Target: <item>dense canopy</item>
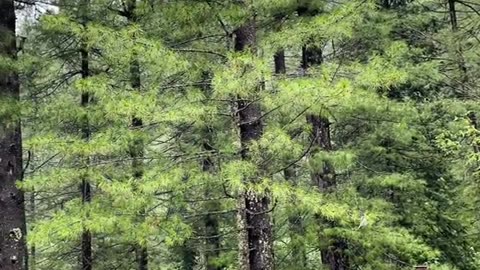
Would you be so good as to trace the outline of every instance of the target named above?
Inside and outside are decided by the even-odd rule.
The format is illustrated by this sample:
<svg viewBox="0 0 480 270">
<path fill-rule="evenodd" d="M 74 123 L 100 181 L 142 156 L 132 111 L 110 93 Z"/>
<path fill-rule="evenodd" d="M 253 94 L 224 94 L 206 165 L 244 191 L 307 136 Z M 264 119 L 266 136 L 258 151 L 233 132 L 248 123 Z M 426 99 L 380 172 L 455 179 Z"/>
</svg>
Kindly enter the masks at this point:
<svg viewBox="0 0 480 270">
<path fill-rule="evenodd" d="M 0 270 L 108 270 L 112 269 L 249 270 L 394 270 L 399 269 L 480 270 L 480 89 L 480 0 L 29 0 L 0 0 Z"/>
</svg>

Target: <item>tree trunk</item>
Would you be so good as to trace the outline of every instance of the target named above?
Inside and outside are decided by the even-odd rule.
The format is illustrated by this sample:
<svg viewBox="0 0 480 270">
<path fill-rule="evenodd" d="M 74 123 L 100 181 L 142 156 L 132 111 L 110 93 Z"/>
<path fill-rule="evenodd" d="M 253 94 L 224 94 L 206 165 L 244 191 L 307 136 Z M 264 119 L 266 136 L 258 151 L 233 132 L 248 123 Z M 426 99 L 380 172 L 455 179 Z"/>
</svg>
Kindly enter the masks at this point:
<svg viewBox="0 0 480 270">
<path fill-rule="evenodd" d="M 131 148 L 132 166 L 133 174 L 134 178 L 139 179 L 143 177 L 144 170 L 143 166 L 144 150 L 144 143 L 142 138 L 135 139 Z M 136 245 L 136 258 L 138 265 L 139 270 L 148 270 L 148 251 L 146 246 Z M 132 87 L 139 90 L 140 86 L 140 69 L 139 64 L 137 60 L 133 60 L 131 66 L 131 83 Z M 139 130 L 143 125 L 143 120 L 133 115 L 132 122 L 132 127 Z M 140 215 L 140 219 L 143 220 L 143 216 L 145 213 L 145 211 L 141 211 Z"/>
<path fill-rule="evenodd" d="M 306 117 L 307 121 L 311 126 L 311 133 L 310 138 L 313 142 L 313 146 L 318 150 L 323 151 L 333 151 L 330 135 L 330 124 L 328 117 L 314 114 L 308 114 Z M 330 246 L 321 251 L 323 264 L 327 265 L 330 270 L 344 270 L 348 269 L 348 259 L 345 253 L 347 246 L 346 242 L 343 240 L 334 240 Z M 311 176 L 312 184 L 318 188 L 322 192 L 331 192 L 336 188 L 335 170 L 331 162 L 325 161 L 323 167 L 319 171 L 312 172 Z M 322 54 L 321 49 L 313 46 L 311 47 L 304 46 L 302 49 L 302 68 L 306 71 L 311 65 L 318 65 L 322 63 Z"/>
<path fill-rule="evenodd" d="M 468 96 L 468 87 L 465 86 L 468 82 L 468 77 L 466 64 L 463 55 L 463 49 L 459 40 L 456 49 L 455 56 L 458 62 L 458 68 L 460 72 L 460 85 L 461 91 L 460 96 Z M 458 26 L 457 13 L 455 4 L 455 0 L 448 0 L 448 9 L 452 33 L 455 34 L 458 32 Z"/>
<path fill-rule="evenodd" d="M 142 179 L 144 171 L 143 165 L 144 149 L 144 143 L 142 138 L 135 138 L 130 150 L 130 154 L 132 159 L 132 167 L 133 175 L 135 179 Z M 136 245 L 136 259 L 138 266 L 138 270 L 148 270 L 148 254 L 147 247 L 145 246 Z M 131 83 L 132 87 L 139 90 L 140 86 L 140 71 L 139 64 L 137 60 L 133 60 L 131 66 Z M 143 120 L 133 115 L 132 122 L 132 127 L 137 130 L 143 126 Z M 140 215 L 140 219 L 143 220 L 144 211 L 141 211 Z"/>
<path fill-rule="evenodd" d="M 447 0 L 448 2 L 448 6 L 449 12 L 450 22 L 452 29 L 453 32 L 456 32 L 458 29 L 457 17 L 456 13 L 455 0 Z"/>
<path fill-rule="evenodd" d="M 467 95 L 468 87 L 465 87 L 469 80 L 467 72 L 467 68 L 465 62 L 465 60 L 463 56 L 462 47 L 459 40 L 459 43 L 457 49 L 456 56 L 458 63 L 458 68 L 460 72 L 461 76 L 460 83 L 460 87 L 462 90 L 462 95 Z M 458 32 L 458 26 L 457 13 L 455 4 L 456 0 L 448 0 L 448 8 L 451 27 L 452 31 L 454 34 Z M 477 123 L 477 119 L 476 112 L 471 111 L 468 115 L 469 120 L 473 128 L 478 131 Z M 473 147 L 476 154 L 480 150 L 478 145 L 474 144 Z"/>
<path fill-rule="evenodd" d="M 93 261 L 92 256 L 92 238 L 91 233 L 87 228 L 83 228 L 81 239 L 81 256 L 82 270 L 92 270 L 92 265 Z M 81 72 L 82 79 L 86 79 L 90 77 L 89 54 L 85 41 L 82 41 L 80 52 Z M 81 196 L 83 205 L 91 203 L 91 187 L 88 179 L 83 178 L 80 187 Z M 87 112 L 82 120 L 81 127 L 82 137 L 86 143 L 90 140 L 90 125 Z M 88 20 L 88 16 L 89 0 L 82 1 L 81 14 L 80 14 L 83 27 L 86 28 L 86 24 Z M 86 109 L 88 106 L 91 98 L 89 92 L 83 92 L 81 96 L 81 106 Z M 89 157 L 85 157 L 83 161 L 85 166 L 89 166 Z"/>
<path fill-rule="evenodd" d="M 178 254 L 181 259 L 180 266 L 177 268 L 180 270 L 194 270 L 196 266 L 196 254 L 197 254 L 192 241 L 186 241 L 181 245 L 180 245 L 176 248 L 175 249 L 175 253 Z"/>
<path fill-rule="evenodd" d="M 22 180 L 22 143 L 21 128 L 17 106 L 19 99 L 19 81 L 18 76 L 15 72 L 4 67 L 0 67 L 0 106 L 6 106 L 10 107 L 7 113 L 0 115 L 0 269 L 7 270 L 19 270 L 24 268 L 24 263 L 26 251 L 25 240 L 25 220 L 24 197 L 23 192 L 16 187 L 16 181 Z M 15 24 L 14 0 L 0 0 L 0 54 L 12 59 L 16 58 Z"/>
<path fill-rule="evenodd" d="M 92 238 L 91 234 L 89 230 L 84 228 L 82 234 L 82 245 L 81 252 L 82 270 L 92 270 Z M 89 64 L 89 56 L 88 52 L 85 48 L 81 48 L 81 74 L 83 79 L 90 77 Z M 82 182 L 80 187 L 82 199 L 82 204 L 87 204 L 91 202 L 91 188 L 90 184 L 87 179 L 83 178 Z M 82 125 L 82 137 L 87 143 L 90 136 L 89 120 L 87 115 L 85 115 Z M 81 107 L 87 107 L 89 103 L 90 99 L 90 94 L 87 92 L 81 94 Z M 86 164 L 88 167 L 89 159 L 87 156 L 84 161 Z"/>
<path fill-rule="evenodd" d="M 133 174 L 134 178 L 139 179 L 143 177 L 144 170 L 143 166 L 144 148 L 144 143 L 142 138 L 136 138 L 133 142 L 130 152 L 132 159 L 132 166 Z M 138 270 L 148 270 L 148 254 L 147 247 L 138 245 L 136 247 L 136 258 L 138 265 Z M 130 68 L 131 72 L 131 84 L 133 88 L 139 90 L 141 85 L 140 78 L 140 69 L 139 65 L 138 60 L 133 60 Z M 133 115 L 132 122 L 132 127 L 137 130 L 143 126 L 143 120 Z M 140 219 L 143 220 L 144 210 L 140 214 Z"/>
<path fill-rule="evenodd" d="M 310 137 L 314 147 L 313 152 L 318 151 L 333 151 L 330 134 L 330 122 L 328 117 L 315 114 L 308 114 L 306 117 L 307 122 L 311 125 L 311 132 Z M 344 251 L 349 247 L 344 240 L 334 239 L 330 245 L 321 251 L 322 257 L 322 263 L 327 266 L 330 270 L 345 270 L 349 268 L 348 258 Z M 331 162 L 325 161 L 322 168 L 311 173 L 312 185 L 316 186 L 321 192 L 331 192 L 336 188 L 335 170 Z M 322 48 L 307 43 L 302 49 L 302 56 L 301 67 L 305 72 L 312 66 L 317 65 L 321 65 L 323 61 Z M 306 16 L 305 9 L 300 9 L 298 12 L 299 16 Z M 335 225 L 330 223 L 329 226 Z"/>
<path fill-rule="evenodd" d="M 142 138 L 135 138 L 130 147 L 130 155 L 132 159 L 132 165 L 133 177 L 136 179 L 142 179 L 144 172 L 143 164 L 144 150 L 144 143 Z M 134 55 L 130 64 L 130 81 L 131 87 L 137 91 L 140 91 L 141 85 L 141 78 L 140 65 L 138 60 Z M 146 246 L 142 246 L 138 244 L 135 244 L 135 253 L 138 270 L 148 270 L 148 251 Z M 138 19 L 135 13 L 136 11 L 136 0 L 127 0 L 126 2 L 125 9 L 123 13 L 130 24 L 136 23 Z M 133 114 L 131 124 L 134 129 L 138 130 L 142 128 L 143 124 L 143 120 Z M 144 219 L 145 211 L 141 211 L 139 217 L 140 221 Z"/>
<path fill-rule="evenodd" d="M 279 50 L 274 56 L 274 64 L 275 74 L 279 75 L 284 74 L 286 73 L 285 54 L 284 50 Z"/>
<path fill-rule="evenodd" d="M 310 139 L 313 140 L 313 145 L 318 149 L 322 151 L 331 151 L 332 149 L 330 137 L 330 123 L 327 117 L 317 115 L 309 114 L 306 118 L 312 129 Z M 333 166 L 327 161 L 325 161 L 322 169 L 318 171 L 313 172 L 311 176 L 312 180 L 312 184 L 316 186 L 320 191 L 325 192 L 332 191 L 335 187 L 336 184 L 335 179 L 335 171 Z"/>
<path fill-rule="evenodd" d="M 270 199 L 268 195 L 262 194 L 258 194 L 251 190 L 247 190 L 240 199 L 239 219 L 240 231 L 240 269 L 259 270 L 268 270 L 273 269 L 273 247 L 272 226 L 269 211 Z M 260 105 L 256 102 L 239 98 L 237 101 L 239 126 L 240 127 L 241 153 L 242 159 L 246 160 L 250 160 L 249 144 L 261 138 L 263 132 L 263 128 L 261 120 L 261 110 Z M 256 39 L 256 28 L 255 19 L 253 18 L 235 31 L 235 51 L 240 52 L 250 50 L 254 51 Z M 256 183 L 257 179 L 252 179 L 251 182 Z"/>
</svg>

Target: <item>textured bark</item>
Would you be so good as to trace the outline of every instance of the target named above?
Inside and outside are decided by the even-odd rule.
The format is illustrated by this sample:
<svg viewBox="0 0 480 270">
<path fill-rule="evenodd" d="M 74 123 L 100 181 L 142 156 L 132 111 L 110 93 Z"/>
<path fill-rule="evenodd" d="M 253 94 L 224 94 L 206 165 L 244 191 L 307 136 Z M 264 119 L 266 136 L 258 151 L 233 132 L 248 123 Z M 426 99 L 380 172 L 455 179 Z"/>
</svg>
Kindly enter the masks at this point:
<svg viewBox="0 0 480 270">
<path fill-rule="evenodd" d="M 12 111 L 5 115 L 0 115 L 0 269 L 5 270 L 20 270 L 24 268 L 26 250 L 24 238 L 26 232 L 25 227 L 24 196 L 23 192 L 16 187 L 16 182 L 22 179 L 22 143 L 20 121 L 16 115 L 17 111 L 12 109 Z M 16 59 L 15 27 L 14 0 L 0 0 L 0 54 L 13 59 Z M 18 75 L 11 70 L 5 70 L 5 67 L 0 67 L 0 104 L 3 103 L 14 108 L 19 98 L 19 84 Z"/>
<path fill-rule="evenodd" d="M 259 270 L 266 270 L 273 269 L 273 252 L 272 225 L 269 210 L 270 200 L 267 194 L 258 194 L 252 191 L 247 191 L 240 199 L 239 203 L 240 211 L 239 209 L 240 240 L 240 269 Z M 249 146 L 254 140 L 258 140 L 262 136 L 263 130 L 261 119 L 261 110 L 260 105 L 256 102 L 248 100 L 239 99 L 237 102 L 241 144 L 242 148 L 241 154 L 243 160 L 250 160 Z M 235 42 L 234 47 L 237 52 L 250 50 L 254 53 L 256 40 L 256 28 L 255 21 L 253 18 L 235 31 Z"/>
<path fill-rule="evenodd" d="M 318 149 L 322 151 L 331 151 L 332 149 L 331 141 L 330 136 L 330 123 L 327 117 L 316 115 L 311 114 L 307 115 L 307 119 L 308 123 L 310 123 L 312 131 L 310 136 L 313 141 L 313 145 Z M 335 179 L 335 172 L 334 167 L 330 163 L 326 161 L 321 169 L 321 170 L 313 172 L 311 176 L 312 180 L 312 184 L 316 186 L 320 191 L 325 192 L 331 191 L 335 188 L 336 184 Z"/>
</svg>

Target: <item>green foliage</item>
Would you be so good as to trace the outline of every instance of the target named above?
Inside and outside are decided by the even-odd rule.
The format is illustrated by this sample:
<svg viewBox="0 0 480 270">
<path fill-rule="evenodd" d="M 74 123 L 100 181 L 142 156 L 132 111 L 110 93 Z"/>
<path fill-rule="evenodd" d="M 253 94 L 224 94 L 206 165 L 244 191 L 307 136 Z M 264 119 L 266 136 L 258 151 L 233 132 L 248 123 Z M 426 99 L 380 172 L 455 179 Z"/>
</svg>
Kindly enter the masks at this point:
<svg viewBox="0 0 480 270">
<path fill-rule="evenodd" d="M 24 182 L 17 183 L 31 199 L 28 204 L 29 248 L 35 247 L 36 269 L 77 269 L 82 232 L 88 230 L 92 236 L 95 269 L 137 269 L 134 252 L 140 246 L 148 248 L 150 269 L 207 269 L 207 264 L 223 269 L 236 269 L 238 253 L 238 230 L 235 217 L 239 207 L 239 195 L 249 192 L 270 197 L 273 225 L 276 269 L 329 269 L 322 252 L 342 242 L 351 269 L 411 269 L 413 265 L 428 263 L 435 269 L 479 269 L 479 151 L 480 135 L 470 116 L 480 109 L 476 102 L 478 83 L 477 18 L 464 11 L 457 14 L 462 31 L 454 32 L 442 15 L 446 12 L 442 1 L 378 1 L 363 0 L 343 1 L 249 1 L 247 6 L 236 1 L 136 1 L 136 8 L 130 14 L 122 1 L 90 0 L 87 5 L 78 1 L 64 1 L 58 14 L 44 14 L 34 26 L 17 61 L 0 57 L 0 70 L 20 70 L 23 103 L 0 99 L 0 119 L 22 115 L 27 165 Z M 245 145 L 241 143 L 238 99 L 253 102 L 261 108 L 262 137 Z M 254 11 L 257 23 L 255 48 L 242 52 L 234 51 L 235 29 L 250 20 Z M 321 50 L 322 62 L 301 69 L 303 47 Z M 286 74 L 275 74 L 272 67 L 273 56 L 281 49 L 285 53 Z M 326 191 L 313 181 L 331 167 L 328 177 L 335 178 L 335 184 Z M 305 116 L 314 115 L 329 125 L 319 136 Z M 92 192 L 91 202 L 82 201 L 81 182 L 89 182 Z M 328 148 L 316 142 L 321 137 L 332 145 Z M 457 0 L 459 11 L 470 10 Z M 249 150 L 249 159 L 242 158 L 246 146 Z M 458 69 L 463 62 L 467 73 Z M 363 218 L 369 225 L 359 226 Z M 88 60 L 88 77 L 84 72 Z"/>
</svg>

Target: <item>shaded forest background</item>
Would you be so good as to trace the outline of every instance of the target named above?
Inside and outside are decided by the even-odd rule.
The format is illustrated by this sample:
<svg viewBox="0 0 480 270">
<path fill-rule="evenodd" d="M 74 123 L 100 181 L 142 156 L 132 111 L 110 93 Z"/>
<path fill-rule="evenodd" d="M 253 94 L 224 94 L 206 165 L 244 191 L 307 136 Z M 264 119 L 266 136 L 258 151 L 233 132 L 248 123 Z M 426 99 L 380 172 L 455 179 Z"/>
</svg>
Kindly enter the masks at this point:
<svg viewBox="0 0 480 270">
<path fill-rule="evenodd" d="M 433 270 L 480 270 L 480 132 L 478 128 L 480 63 L 480 0 L 63 0 L 56 2 L 29 0 L 0 0 L 0 269 L 13 270 L 113 269 L 254 270 L 286 269 L 371 270 L 411 269 L 422 264 Z"/>
</svg>

